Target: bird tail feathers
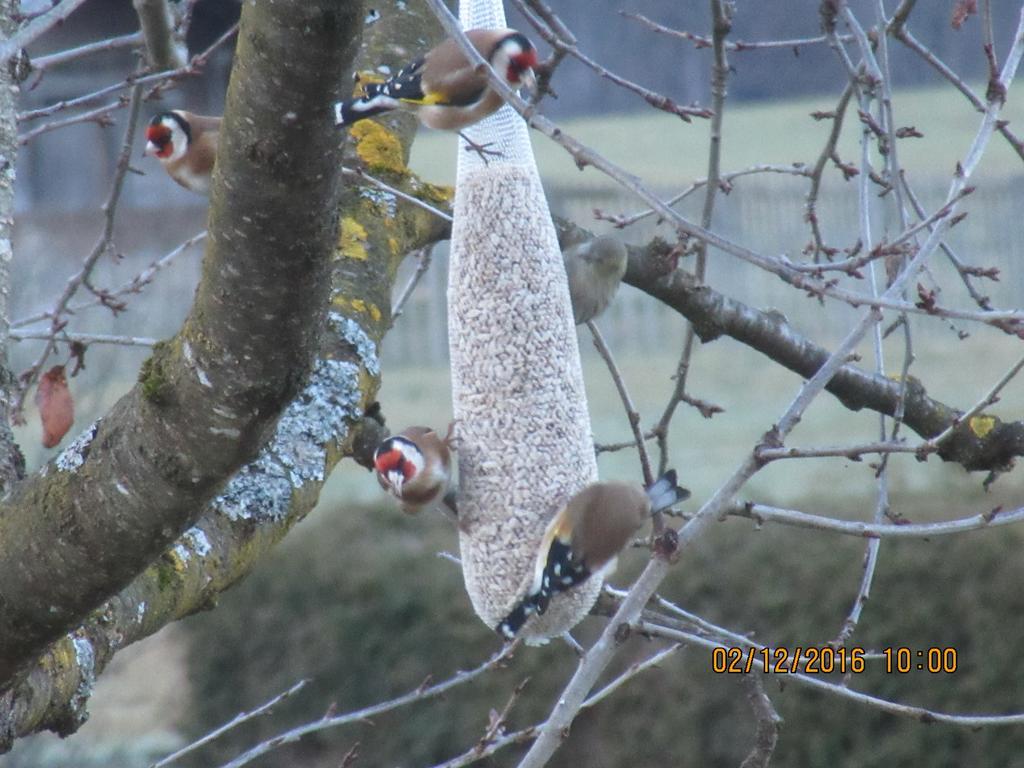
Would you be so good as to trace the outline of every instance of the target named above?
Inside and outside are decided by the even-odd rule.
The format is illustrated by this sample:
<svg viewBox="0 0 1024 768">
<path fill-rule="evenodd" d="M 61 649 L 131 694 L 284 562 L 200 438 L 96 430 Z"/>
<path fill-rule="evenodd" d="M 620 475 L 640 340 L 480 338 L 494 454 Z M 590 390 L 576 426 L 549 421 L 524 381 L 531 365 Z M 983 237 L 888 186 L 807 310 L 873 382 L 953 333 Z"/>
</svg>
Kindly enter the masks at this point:
<svg viewBox="0 0 1024 768">
<path fill-rule="evenodd" d="M 376 89 L 370 94 L 367 86 L 367 96 L 335 103 L 335 124 L 339 127 L 345 127 L 363 119 L 394 110 L 400 106 L 399 101 Z"/>
<path fill-rule="evenodd" d="M 690 497 L 690 491 L 677 485 L 677 475 L 675 469 L 670 469 L 646 490 L 647 495 L 651 503 L 651 514 L 660 512 Z"/>
</svg>

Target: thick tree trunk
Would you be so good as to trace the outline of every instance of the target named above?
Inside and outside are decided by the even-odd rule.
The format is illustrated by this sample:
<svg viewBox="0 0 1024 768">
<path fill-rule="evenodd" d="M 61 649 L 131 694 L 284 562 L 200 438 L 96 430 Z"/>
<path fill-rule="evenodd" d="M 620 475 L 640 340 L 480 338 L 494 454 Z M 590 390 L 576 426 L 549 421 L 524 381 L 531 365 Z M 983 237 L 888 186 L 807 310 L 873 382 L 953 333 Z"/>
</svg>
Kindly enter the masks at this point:
<svg viewBox="0 0 1024 768">
<path fill-rule="evenodd" d="M 283 0 L 244 4 L 213 189 L 208 243 L 202 279 L 190 317 L 174 340 L 159 345 L 144 366 L 137 386 L 41 473 L 18 489 L 0 510 L 0 690 L 10 685 L 37 655 L 135 577 L 193 523 L 230 474 L 256 455 L 281 411 L 302 386 L 315 354 L 329 286 L 328 265 L 336 238 L 340 143 L 331 119 L 331 104 L 348 88 L 342 81 L 363 16 L 358 3 L 341 4 L 328 0 Z"/>
</svg>

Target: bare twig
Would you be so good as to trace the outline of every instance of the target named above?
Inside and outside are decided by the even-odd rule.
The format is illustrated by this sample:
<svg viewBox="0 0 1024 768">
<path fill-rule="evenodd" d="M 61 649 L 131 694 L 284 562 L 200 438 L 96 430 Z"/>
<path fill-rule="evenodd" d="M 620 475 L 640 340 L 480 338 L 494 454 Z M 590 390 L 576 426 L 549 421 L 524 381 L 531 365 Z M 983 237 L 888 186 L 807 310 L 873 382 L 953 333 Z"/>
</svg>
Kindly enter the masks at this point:
<svg viewBox="0 0 1024 768">
<path fill-rule="evenodd" d="M 430 768 L 460 768 L 480 761 L 508 746 L 523 743 L 536 737 L 537 730 L 536 726 L 529 727 L 498 737 L 491 742 L 483 749 L 478 749 L 476 745 L 464 753 L 442 763 L 436 764 Z"/>
<path fill-rule="evenodd" d="M 731 12 L 724 0 L 710 0 L 713 27 L 712 42 L 714 57 L 711 81 L 712 105 L 712 115 L 709 127 L 709 144 L 707 182 L 701 220 L 701 227 L 708 230 L 712 223 L 716 197 L 720 187 L 722 130 L 729 70 L 726 52 L 725 39 L 731 29 Z M 673 391 L 654 430 L 657 436 L 659 455 L 659 474 L 667 469 L 669 449 L 669 425 L 679 404 L 686 395 L 686 387 L 694 349 L 695 331 L 692 324 L 687 322 L 683 346 L 675 373 Z M 694 277 L 700 283 L 704 283 L 707 266 L 707 242 L 702 240 L 697 244 Z"/>
<path fill-rule="evenodd" d="M 999 392 L 1018 374 L 1024 365 L 1024 358 L 1020 358 L 989 391 L 986 395 L 966 412 L 958 417 L 941 433 L 926 441 L 919 448 L 919 452 L 925 452 L 938 450 L 944 441 L 948 439 L 961 424 L 967 423 L 986 408 L 997 401 Z"/>
<path fill-rule="evenodd" d="M 592 707 L 613 693 L 620 687 L 634 677 L 646 670 L 656 666 L 677 651 L 685 646 L 681 643 L 676 643 L 662 649 L 646 659 L 633 664 L 617 677 L 598 691 L 592 694 L 581 704 L 580 708 L 584 709 Z"/>
<path fill-rule="evenodd" d="M 640 427 L 640 415 L 636 409 L 614 358 L 596 324 L 592 320 L 587 322 L 587 326 L 593 337 L 595 347 L 606 364 L 624 406 L 629 423 L 634 435 L 634 442 L 639 454 L 645 486 L 650 486 L 654 481 L 649 458 L 647 452 L 643 433 Z"/>
<path fill-rule="evenodd" d="M 752 673 L 743 676 L 743 680 L 748 689 L 747 693 L 757 724 L 755 743 L 751 751 L 741 764 L 739 768 L 768 768 L 777 742 L 782 720 L 765 691 L 762 675 Z"/>
<path fill-rule="evenodd" d="M 583 52 L 576 45 L 568 43 L 553 33 L 538 26 L 538 31 L 549 45 L 562 54 L 572 56 L 603 78 L 639 96 L 656 109 L 678 116 L 685 122 L 691 122 L 691 117 L 706 118 L 711 117 L 711 110 L 702 107 L 681 105 L 669 97 L 642 86 L 611 71 Z"/>
<path fill-rule="evenodd" d="M 93 122 L 105 127 L 113 123 L 110 113 L 125 106 L 125 101 L 120 99 L 88 111 L 65 118 L 44 123 L 31 130 L 19 135 L 18 142 L 20 146 L 24 146 L 40 135 L 56 130 L 87 122 Z"/>
<path fill-rule="evenodd" d="M 157 339 L 146 337 L 69 332 L 62 330 L 55 336 L 52 332 L 43 330 L 31 331 L 17 329 L 11 331 L 10 337 L 15 340 L 52 340 L 56 338 L 61 341 L 72 342 L 77 342 L 85 344 L 103 344 L 125 346 L 136 346 L 151 347 L 158 343 Z"/>
<path fill-rule="evenodd" d="M 360 169 L 342 167 L 343 173 L 365 180 L 405 201 L 417 206 L 429 212 L 448 223 L 452 222 L 451 215 L 423 201 L 396 188 Z"/>
<path fill-rule="evenodd" d="M 1024 712 L 1005 715 L 987 715 L 953 714 L 915 706 L 903 704 L 853 690 L 846 686 L 829 682 L 820 676 L 788 671 L 784 673 L 768 673 L 778 675 L 781 680 L 789 681 L 831 694 L 836 697 L 891 714 L 909 718 L 925 723 L 939 722 L 971 729 L 986 727 L 1007 726 L 1018 726 L 1024 724 Z M 689 642 L 711 649 L 725 647 L 721 644 L 695 634 L 659 626 L 653 623 L 641 621 L 636 623 L 635 630 L 654 636 L 684 642 Z M 765 668 L 757 653 L 752 658 L 752 666 L 763 673 Z"/>
<path fill-rule="evenodd" d="M 390 327 L 393 327 L 395 322 L 402 314 L 406 303 L 423 276 L 431 265 L 433 246 L 429 246 L 416 251 L 414 255 L 417 261 L 416 269 L 396 299 L 392 310 Z"/>
<path fill-rule="evenodd" d="M 740 40 L 725 43 L 725 48 L 730 51 L 741 52 L 747 51 L 783 48 L 798 49 L 803 46 L 825 43 L 827 39 L 825 35 L 808 38 L 800 38 L 766 41 L 744 41 Z M 713 48 L 713 37 L 699 35 L 683 30 L 674 29 L 660 24 L 639 13 L 620 11 L 622 16 L 639 22 L 652 31 L 672 37 L 694 43 L 695 48 Z M 843 36 L 839 39 L 848 40 L 851 36 Z"/>
<path fill-rule="evenodd" d="M 167 0 L 133 0 L 133 5 L 139 18 L 140 26 L 145 37 L 148 61 L 152 68 L 158 70 L 176 69 L 186 65 L 187 50 L 182 39 L 177 39 L 174 20 Z"/>
<path fill-rule="evenodd" d="M 232 720 L 213 730 L 197 740 L 157 762 L 152 764 L 149 768 L 162 768 L 172 763 L 218 738 L 225 733 L 250 720 L 267 713 L 276 705 L 298 692 L 307 684 L 308 680 L 304 679 L 299 681 L 287 690 L 282 692 L 258 707 L 248 712 L 239 713 Z"/>
<path fill-rule="evenodd" d="M 735 179 L 750 175 L 770 173 L 806 177 L 810 177 L 810 172 L 801 162 L 787 165 L 765 164 L 758 164 L 741 170 L 720 174 L 719 184 L 726 193 L 732 190 L 732 183 Z M 599 220 L 604 220 L 612 223 L 618 228 L 623 228 L 657 213 L 654 209 L 649 208 L 629 214 L 611 215 L 599 210 L 595 210 L 595 217 Z M 673 206 L 705 186 L 708 182 L 707 177 L 695 181 L 688 187 L 673 197 L 664 201 L 664 205 Z"/>
<path fill-rule="evenodd" d="M 986 104 L 961 77 L 901 25 L 892 27 L 892 34 L 909 48 L 920 56 L 958 90 L 962 93 L 977 111 L 984 111 Z M 1011 131 L 1006 122 L 1000 122 L 996 129 L 1007 141 L 1016 153 L 1024 160 L 1024 141 Z"/>
<path fill-rule="evenodd" d="M 769 257 L 737 244 L 693 223 L 663 203 L 640 179 L 586 146 L 549 120 L 538 114 L 504 83 L 468 40 L 455 18 L 440 0 L 427 0 L 446 31 L 457 43 L 468 59 L 488 72 L 490 86 L 532 126 L 564 148 L 581 168 L 589 165 L 595 167 L 646 202 L 681 232 L 705 241 L 710 245 L 779 277 L 789 284 L 813 295 L 835 299 L 857 307 L 869 307 L 972 320 L 1005 329 L 1008 323 L 1014 326 L 1024 322 L 1024 312 L 968 312 L 936 306 L 919 307 L 896 298 L 897 294 L 888 293 L 876 299 L 864 294 L 838 288 L 830 283 L 809 278 L 780 260 Z M 1003 102 L 992 102 L 987 109 L 975 141 L 960 167 L 963 174 L 955 178 L 946 202 L 954 201 L 966 185 L 963 181 L 970 176 L 984 152 Z M 1011 82 L 1020 59 L 1021 45 L 1015 45 L 1008 58 L 1000 81 L 1004 86 Z M 929 257 L 940 239 L 930 237 L 915 257 L 917 265 Z M 941 235 L 948 227 L 948 216 L 934 232 Z"/>
<path fill-rule="evenodd" d="M 141 31 L 128 34 L 114 37 L 86 44 L 69 49 L 38 57 L 32 60 L 33 69 L 38 72 L 44 72 L 55 67 L 96 53 L 140 45 L 144 40 Z"/>
<path fill-rule="evenodd" d="M 813 242 L 813 260 L 818 263 L 821 255 L 829 256 L 835 251 L 825 245 L 817 212 L 817 203 L 826 166 L 829 160 L 835 157 L 839 139 L 841 135 L 846 111 L 854 92 L 853 83 L 848 83 L 831 114 L 832 128 L 826 141 L 810 174 L 811 181 L 805 203 L 805 219 L 811 227 Z"/>
<path fill-rule="evenodd" d="M 970 296 L 981 309 L 988 311 L 993 309 L 990 298 L 979 293 L 973 284 L 972 277 L 979 276 L 995 279 L 996 270 L 981 270 L 966 265 L 956 254 L 947 242 L 942 242 L 939 247 L 956 269 Z M 927 219 L 924 209 L 909 183 L 905 169 L 901 169 L 900 184 L 905 192 L 908 200 L 916 215 L 923 221 Z M 932 228 L 934 221 L 929 221 L 927 225 L 928 229 Z"/>
<path fill-rule="evenodd" d="M 64 22 L 86 0 L 63 0 L 47 12 L 31 20 L 9 38 L 0 44 L 0 60 L 4 65 L 22 49 L 28 46 L 44 33 L 55 26 Z"/>
<path fill-rule="evenodd" d="M 169 84 L 186 77 L 198 74 L 211 55 L 238 31 L 237 22 L 202 52 L 192 57 L 188 64 L 183 67 L 143 76 L 133 74 L 121 81 L 76 98 L 58 102 L 45 107 L 18 114 L 18 123 L 49 116 L 63 110 L 87 106 L 112 94 L 139 85 L 145 87 L 167 88 Z"/>
<path fill-rule="evenodd" d="M 748 502 L 731 505 L 724 511 L 726 515 L 751 519 L 758 524 L 773 523 L 864 538 L 880 539 L 885 538 L 929 538 L 1018 523 L 1024 520 L 1024 507 L 1006 511 L 999 508 L 968 517 L 937 523 L 903 523 L 899 525 L 840 520 L 772 506 Z"/>
<path fill-rule="evenodd" d="M 508 644 L 482 664 L 472 670 L 459 672 L 446 680 L 432 685 L 421 685 L 404 695 L 352 712 L 328 717 L 298 726 L 260 743 L 225 764 L 220 768 L 238 768 L 287 743 L 291 743 L 308 734 L 369 719 L 380 714 L 405 706 L 411 703 L 436 697 L 452 689 L 467 683 L 499 665 L 509 656 L 516 645 Z"/>
<path fill-rule="evenodd" d="M 152 263 L 130 280 L 117 288 L 107 291 L 104 296 L 108 301 L 129 294 L 139 293 L 152 282 L 158 273 L 169 265 L 181 254 L 193 246 L 205 240 L 207 233 L 203 231 L 184 241 L 166 254 Z M 40 321 L 54 318 L 54 309 L 39 313 L 16 320 L 11 323 L 11 328 L 20 328 Z M 105 304 L 103 298 L 95 298 L 78 304 L 67 306 L 66 314 L 75 314 L 85 309 Z"/>
<path fill-rule="evenodd" d="M 29 389 L 39 374 L 54 348 L 56 334 L 63 328 L 62 317 L 70 300 L 82 284 L 87 281 L 100 257 L 107 251 L 111 244 L 118 203 L 129 164 L 134 140 L 136 125 L 141 106 L 142 85 L 136 85 L 131 91 L 129 117 L 110 192 L 103 206 L 104 218 L 104 228 L 94 247 L 84 260 L 81 269 L 69 279 L 50 312 L 51 322 L 51 336 L 43 351 L 32 365 L 19 379 L 19 391 L 12 413 L 20 414 Z"/>
</svg>

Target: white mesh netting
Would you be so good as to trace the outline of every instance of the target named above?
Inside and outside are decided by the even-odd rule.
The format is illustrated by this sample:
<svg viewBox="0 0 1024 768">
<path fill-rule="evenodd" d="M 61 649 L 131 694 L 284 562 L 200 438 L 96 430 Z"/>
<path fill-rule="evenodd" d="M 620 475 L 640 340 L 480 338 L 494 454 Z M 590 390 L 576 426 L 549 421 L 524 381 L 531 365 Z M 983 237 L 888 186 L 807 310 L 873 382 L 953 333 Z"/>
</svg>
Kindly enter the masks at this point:
<svg viewBox="0 0 1024 768">
<path fill-rule="evenodd" d="M 523 120 L 506 106 L 494 116 L 471 128 L 471 138 L 503 153 L 485 165 L 479 157 L 460 148 L 450 255 L 448 299 L 453 405 L 458 435 L 460 543 L 465 583 L 476 613 L 493 628 L 525 592 L 544 528 L 568 497 L 598 477 L 575 330 L 563 263 Z M 531 619 L 521 633 L 529 642 L 560 634 L 579 622 L 598 596 L 601 581 L 596 579 L 554 599 L 544 616 Z M 500 0 L 463 0 L 460 10 L 464 28 L 506 26 Z"/>
<path fill-rule="evenodd" d="M 520 116 L 505 104 L 496 113 L 463 131 L 471 140 L 479 144 L 494 142 L 488 149 L 500 152 L 501 156 L 487 156 L 488 164 L 492 166 L 507 164 L 527 165 L 537 173 L 527 126 Z M 464 29 L 489 28 L 502 28 L 507 25 L 501 0 L 461 0 L 460 5 L 460 19 Z M 457 167 L 457 184 L 465 174 L 482 168 L 486 165 L 478 153 L 467 150 L 467 146 L 460 137 Z"/>
</svg>

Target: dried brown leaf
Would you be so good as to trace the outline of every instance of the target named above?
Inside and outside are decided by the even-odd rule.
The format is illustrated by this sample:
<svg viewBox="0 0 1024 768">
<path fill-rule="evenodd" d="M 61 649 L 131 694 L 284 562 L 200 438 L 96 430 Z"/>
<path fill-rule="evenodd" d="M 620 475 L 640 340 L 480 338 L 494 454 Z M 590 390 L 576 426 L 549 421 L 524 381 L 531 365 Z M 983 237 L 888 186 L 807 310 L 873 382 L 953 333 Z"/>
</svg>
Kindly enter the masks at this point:
<svg viewBox="0 0 1024 768">
<path fill-rule="evenodd" d="M 39 410 L 43 429 L 43 446 L 51 449 L 58 444 L 73 424 L 74 418 L 74 409 L 73 400 L 67 384 L 64 365 L 55 365 L 40 377 L 35 396 L 35 402 Z"/>
</svg>

